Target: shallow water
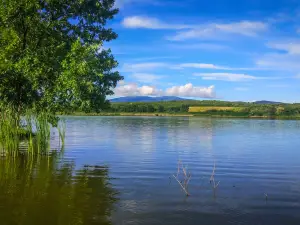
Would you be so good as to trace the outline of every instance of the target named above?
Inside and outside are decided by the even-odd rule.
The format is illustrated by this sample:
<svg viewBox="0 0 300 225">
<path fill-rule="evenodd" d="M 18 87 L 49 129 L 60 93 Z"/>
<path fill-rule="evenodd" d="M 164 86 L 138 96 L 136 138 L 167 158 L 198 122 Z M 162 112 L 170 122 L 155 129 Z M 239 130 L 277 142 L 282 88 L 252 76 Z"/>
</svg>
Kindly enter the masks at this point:
<svg viewBox="0 0 300 225">
<path fill-rule="evenodd" d="M 257 120 L 163 117 L 66 117 L 67 127 L 65 151 L 62 156 L 54 152 L 50 157 L 31 157 L 21 156 L 15 159 L 0 158 L 0 224 L 36 225 L 99 224 L 218 224 L 273 224 L 300 224 L 300 121 Z M 177 162 L 179 158 L 191 173 L 189 188 L 190 196 L 186 196 L 172 175 L 177 173 Z M 216 166 L 215 177 L 216 182 L 221 181 L 215 192 L 209 181 L 215 161 Z"/>
</svg>

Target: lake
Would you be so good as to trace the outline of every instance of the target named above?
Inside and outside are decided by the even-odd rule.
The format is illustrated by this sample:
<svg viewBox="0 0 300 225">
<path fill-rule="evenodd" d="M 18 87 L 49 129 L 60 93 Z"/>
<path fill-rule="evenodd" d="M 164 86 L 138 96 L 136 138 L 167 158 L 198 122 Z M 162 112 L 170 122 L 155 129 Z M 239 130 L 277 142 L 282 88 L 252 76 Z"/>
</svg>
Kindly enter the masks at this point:
<svg viewBox="0 0 300 225">
<path fill-rule="evenodd" d="M 118 224 L 122 225 L 133 224 L 161 224 L 166 225 L 183 224 L 187 225 L 206 224 L 240 224 L 255 225 L 262 224 L 279 225 L 300 224 L 300 121 L 194 118 L 184 117 L 65 117 L 67 126 L 65 148 L 62 153 L 53 151 L 49 157 L 20 155 L 16 158 L 0 158 L 0 217 L 1 225 L 67 225 Z M 177 174 L 178 159 L 192 175 L 187 189 L 191 196 L 186 196 L 180 185 L 173 176 Z M 215 183 L 220 182 L 215 190 L 209 181 L 215 164 Z M 54 135 L 52 142 L 55 150 L 56 139 Z"/>
</svg>

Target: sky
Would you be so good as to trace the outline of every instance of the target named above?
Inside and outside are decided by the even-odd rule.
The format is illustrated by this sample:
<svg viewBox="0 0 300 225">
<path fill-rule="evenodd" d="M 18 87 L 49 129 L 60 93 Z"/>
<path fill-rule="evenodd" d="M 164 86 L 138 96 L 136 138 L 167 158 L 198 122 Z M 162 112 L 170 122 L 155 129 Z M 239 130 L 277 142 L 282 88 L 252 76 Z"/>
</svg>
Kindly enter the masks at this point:
<svg viewBox="0 0 300 225">
<path fill-rule="evenodd" d="M 174 1 L 168 0 L 117 0 L 115 4 L 121 11 L 108 24 L 118 35 L 117 39 L 105 44 L 104 48 L 110 48 L 119 64 L 117 69 L 124 78 L 117 86 L 114 97 L 143 95 L 148 96 L 161 96 L 168 95 L 198 99 L 212 99 L 234 101 L 250 101 L 265 100 L 289 102 L 300 102 L 300 1 L 296 0 L 196 0 Z"/>
</svg>

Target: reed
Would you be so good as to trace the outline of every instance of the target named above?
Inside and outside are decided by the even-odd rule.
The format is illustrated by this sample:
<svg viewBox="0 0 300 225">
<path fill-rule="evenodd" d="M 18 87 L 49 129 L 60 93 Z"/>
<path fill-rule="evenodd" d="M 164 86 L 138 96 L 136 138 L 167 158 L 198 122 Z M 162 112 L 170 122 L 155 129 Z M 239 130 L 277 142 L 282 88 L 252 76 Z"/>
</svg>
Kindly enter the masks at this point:
<svg viewBox="0 0 300 225">
<path fill-rule="evenodd" d="M 42 112 L 35 116 L 34 118 L 34 122 L 36 129 L 35 133 L 37 145 L 37 153 L 42 154 L 43 154 L 47 153 L 50 149 L 50 131 L 51 127 L 49 121 L 49 116 L 46 112 Z"/>
<path fill-rule="evenodd" d="M 48 154 L 50 150 L 50 137 L 51 123 L 52 116 L 46 111 L 44 111 L 37 113 L 31 110 L 26 110 L 21 118 L 11 107 L 1 108 L 0 115 L 0 156 L 16 156 L 22 149 L 22 154 L 24 149 L 29 154 Z M 58 131 L 59 129 L 59 138 L 64 146 L 65 133 L 66 127 L 64 121 L 59 123 Z M 22 146 L 19 145 L 22 140 Z"/>
<path fill-rule="evenodd" d="M 17 149 L 18 148 L 19 138 L 20 129 L 17 123 L 17 119 L 12 110 L 8 108 L 9 109 L 3 110 L 1 111 L 0 124 L 0 140 L 2 148 L 1 155 L 1 156 L 5 156 L 10 154 L 14 155 L 15 153 L 15 149 Z"/>
<path fill-rule="evenodd" d="M 59 123 L 58 124 L 57 128 L 59 135 L 59 143 L 61 142 L 63 148 L 65 144 L 65 139 L 66 127 L 66 123 L 64 119 L 61 119 Z"/>
</svg>

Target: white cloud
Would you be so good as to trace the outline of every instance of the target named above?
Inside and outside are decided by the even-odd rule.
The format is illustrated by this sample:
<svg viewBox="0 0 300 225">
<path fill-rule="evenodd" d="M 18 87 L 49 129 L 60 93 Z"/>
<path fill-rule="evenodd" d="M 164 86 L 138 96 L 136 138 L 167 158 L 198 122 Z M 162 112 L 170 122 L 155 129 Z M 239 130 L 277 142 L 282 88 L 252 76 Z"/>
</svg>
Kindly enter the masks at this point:
<svg viewBox="0 0 300 225">
<path fill-rule="evenodd" d="M 223 70 L 233 70 L 231 71 L 238 70 L 264 70 L 264 68 L 245 68 L 227 67 L 213 64 L 205 63 L 183 63 L 172 67 L 178 69 L 184 68 L 188 68 L 203 69 Z"/>
<path fill-rule="evenodd" d="M 157 5 L 158 2 L 154 0 L 115 0 L 114 8 L 115 7 L 121 9 L 122 9 L 129 5 L 144 4 L 150 4 Z"/>
<path fill-rule="evenodd" d="M 182 86 L 174 86 L 166 90 L 166 95 L 174 96 L 189 97 L 211 98 L 213 98 L 217 95 L 215 95 L 215 90 L 214 86 L 206 87 L 200 87 L 194 86 L 190 83 L 187 84 Z"/>
<path fill-rule="evenodd" d="M 222 31 L 233 33 L 241 34 L 247 36 L 256 36 L 258 32 L 266 30 L 267 26 L 266 24 L 262 22 L 252 21 L 243 21 L 239 22 L 226 24 L 215 24 L 216 28 Z"/>
<path fill-rule="evenodd" d="M 151 57 L 139 58 L 133 59 L 131 60 L 138 61 L 148 61 L 155 60 L 159 59 L 157 60 L 164 59 L 177 59 L 181 57 L 175 56 L 157 56 L 155 57 Z"/>
<path fill-rule="evenodd" d="M 258 33 L 267 30 L 267 24 L 262 22 L 254 21 L 242 21 L 230 23 L 221 23 L 199 24 L 182 24 L 170 23 L 164 22 L 156 18 L 144 16 L 130 16 L 132 17 L 127 17 L 122 21 L 122 25 L 127 28 L 133 28 L 156 29 L 162 29 L 177 30 L 188 29 L 188 30 L 179 32 L 173 36 L 167 38 L 167 39 L 176 41 L 188 39 L 207 38 L 221 38 L 218 36 L 222 33 L 233 34 L 238 34 L 246 36 L 257 36 Z"/>
<path fill-rule="evenodd" d="M 171 0 L 170 1 L 164 0 L 165 1 L 157 0 L 115 0 L 115 7 L 121 9 L 126 8 L 126 6 L 131 6 L 141 4 L 146 5 L 163 6 L 163 7 L 173 5 L 178 5 L 178 3 Z"/>
<path fill-rule="evenodd" d="M 224 45 L 211 43 L 200 43 L 198 44 L 189 44 L 181 45 L 183 44 L 177 45 L 179 44 L 170 44 L 169 47 L 177 49 L 190 50 L 196 50 L 200 49 L 205 50 L 213 50 L 211 51 L 218 50 L 223 50 L 230 49 L 230 47 Z"/>
<path fill-rule="evenodd" d="M 270 70 L 270 68 L 257 67 L 249 68 L 243 68 L 227 67 L 213 64 L 209 63 L 187 63 L 175 64 L 160 62 L 147 62 L 143 63 L 132 63 L 134 64 L 127 63 L 123 64 L 122 69 L 121 67 L 120 71 L 127 72 L 139 73 L 143 73 L 146 71 L 153 71 L 160 68 L 171 69 L 178 70 L 187 68 L 200 69 L 222 70 L 234 71 L 235 70 L 243 71 L 258 70 Z"/>
<path fill-rule="evenodd" d="M 286 51 L 288 54 L 297 55 L 295 54 L 300 54 L 300 43 L 298 42 L 284 42 L 282 43 L 269 43 L 266 45 L 270 48 L 272 48 L 274 49 Z"/>
<path fill-rule="evenodd" d="M 178 67 L 183 68 L 190 68 L 205 69 L 228 69 L 225 67 L 223 67 L 212 64 L 202 63 L 182 63 L 184 64 L 179 64 Z"/>
<path fill-rule="evenodd" d="M 287 84 L 269 84 L 267 85 L 266 86 L 266 87 L 273 88 L 286 88 L 291 86 Z"/>
<path fill-rule="evenodd" d="M 254 80 L 259 78 L 249 75 L 245 74 L 227 73 L 195 73 L 192 75 L 202 77 L 203 80 L 219 80 L 236 82 L 243 81 Z"/>
<path fill-rule="evenodd" d="M 157 88 L 153 86 L 149 86 L 145 85 L 140 87 L 135 83 L 131 83 L 127 84 L 126 83 L 122 84 L 119 84 L 114 90 L 115 96 L 150 96 L 161 95 L 162 90 L 155 89 Z"/>
<path fill-rule="evenodd" d="M 215 39 L 222 38 L 220 34 L 238 34 L 240 35 L 253 37 L 258 35 L 258 33 L 266 30 L 268 25 L 262 22 L 250 21 L 242 21 L 240 22 L 231 23 L 223 24 L 211 24 L 201 25 L 200 27 L 186 31 L 181 31 L 176 34 L 173 36 L 166 38 L 169 40 L 176 41 L 180 41 L 190 39 L 196 39 L 211 38 Z"/>
<path fill-rule="evenodd" d="M 300 57 L 300 41 L 293 41 L 288 40 L 284 41 L 268 43 L 267 46 L 268 47 L 276 50 L 280 50 L 285 52 L 283 53 L 270 53 L 264 54 L 257 58 L 255 63 L 259 67 L 264 67 L 271 68 L 275 70 L 280 70 L 288 72 L 292 72 L 294 73 L 299 71 L 300 69 L 300 63 L 299 65 Z"/>
<path fill-rule="evenodd" d="M 265 54 L 258 58 L 255 63 L 259 67 L 265 67 L 270 68 L 274 70 L 281 70 L 293 72 L 297 71 L 297 73 L 300 69 L 300 63 L 299 65 L 300 58 L 298 55 L 292 54 L 279 54 L 275 53 L 277 54 Z"/>
<path fill-rule="evenodd" d="M 154 86 L 143 86 L 139 87 L 136 83 L 132 83 L 128 84 L 124 83 L 119 83 L 117 87 L 114 89 L 115 95 L 116 96 L 161 96 L 165 95 L 172 96 L 191 97 L 210 98 L 215 98 L 216 95 L 214 86 L 206 87 L 202 87 L 194 86 L 190 83 L 187 84 L 182 86 L 174 86 L 165 90 L 162 90 L 158 89 Z"/>
<path fill-rule="evenodd" d="M 127 28 L 136 28 L 155 29 L 182 29 L 188 28 L 192 27 L 188 25 L 172 24 L 165 23 L 156 18 L 149 17 L 143 16 L 130 16 L 132 17 L 127 17 L 122 21 L 122 25 Z"/>
<path fill-rule="evenodd" d="M 159 68 L 168 67 L 169 67 L 169 64 L 165 63 L 157 62 L 152 62 L 150 63 L 141 63 L 131 64 L 125 63 L 122 68 L 121 71 L 130 72 L 140 71 L 143 72 L 145 70 L 151 70 Z"/>
<path fill-rule="evenodd" d="M 130 76 L 132 77 L 137 81 L 141 83 L 152 83 L 156 82 L 161 79 L 165 77 L 165 76 L 158 75 L 145 73 L 135 73 Z"/>
</svg>

